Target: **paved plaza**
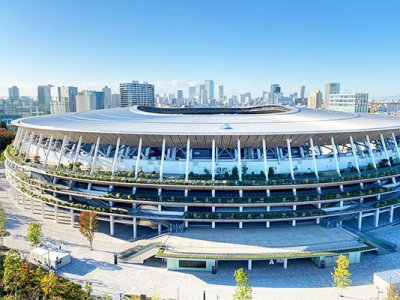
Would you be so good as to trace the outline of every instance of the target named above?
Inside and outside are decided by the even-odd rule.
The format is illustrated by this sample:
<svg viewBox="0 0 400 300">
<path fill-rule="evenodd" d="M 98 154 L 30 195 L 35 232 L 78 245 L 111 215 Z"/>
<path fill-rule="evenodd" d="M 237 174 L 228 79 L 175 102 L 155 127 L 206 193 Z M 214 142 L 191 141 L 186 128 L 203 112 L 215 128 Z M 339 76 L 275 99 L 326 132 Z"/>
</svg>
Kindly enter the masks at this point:
<svg viewBox="0 0 400 300">
<path fill-rule="evenodd" d="M 113 264 L 113 253 L 132 247 L 132 242 L 100 233 L 96 233 L 93 252 L 89 250 L 87 241 L 82 238 L 78 229 L 64 224 L 58 224 L 50 220 L 42 220 L 40 215 L 33 215 L 12 203 L 6 189 L 7 183 L 1 178 L 0 183 L 0 200 L 3 204 L 8 214 L 8 231 L 12 234 L 4 239 L 5 245 L 25 251 L 31 249 L 25 237 L 28 223 L 32 221 L 38 221 L 42 224 L 46 245 L 60 246 L 64 249 L 70 251 L 73 257 L 72 263 L 61 270 L 60 275 L 80 283 L 90 280 L 96 294 L 108 293 L 115 299 L 119 299 L 119 293 L 144 293 L 151 295 L 156 292 L 166 299 L 194 300 L 203 298 L 203 291 L 206 291 L 207 299 L 231 299 L 235 284 L 233 276 L 233 272 L 240 267 L 246 268 L 247 264 L 243 262 L 220 262 L 217 275 L 204 272 L 176 272 L 166 270 L 165 263 L 153 259 L 146 265 L 121 264 L 117 266 Z M 289 263 L 289 268 L 285 269 L 280 265 L 268 265 L 265 261 L 253 262 L 253 270 L 248 272 L 255 300 L 274 299 L 324 300 L 343 299 L 338 297 L 338 290 L 332 287 L 332 281 L 331 276 L 332 268 L 318 269 L 308 260 L 297 260 Z M 360 300 L 367 300 L 378 299 L 377 289 L 372 284 L 372 276 L 374 272 L 400 268 L 400 252 L 386 255 L 378 256 L 371 254 L 365 255 L 362 263 L 351 266 L 353 286 L 345 291 L 345 299 Z M 383 299 L 382 293 L 379 299 Z"/>
</svg>

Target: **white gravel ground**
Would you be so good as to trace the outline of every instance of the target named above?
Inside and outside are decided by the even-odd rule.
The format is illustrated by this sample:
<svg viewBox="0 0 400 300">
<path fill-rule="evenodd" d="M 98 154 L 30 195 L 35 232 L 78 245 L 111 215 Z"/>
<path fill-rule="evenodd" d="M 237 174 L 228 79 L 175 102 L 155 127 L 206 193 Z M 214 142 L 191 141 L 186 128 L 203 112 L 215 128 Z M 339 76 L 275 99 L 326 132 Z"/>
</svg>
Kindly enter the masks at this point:
<svg viewBox="0 0 400 300">
<path fill-rule="evenodd" d="M 24 251 L 28 251 L 30 247 L 25 238 L 28 223 L 34 220 L 41 222 L 45 238 L 46 244 L 57 246 L 61 245 L 63 249 L 70 251 L 73 257 L 72 263 L 61 270 L 60 275 L 80 283 L 89 280 L 93 283 L 93 287 L 96 294 L 107 293 L 119 300 L 119 293 L 132 293 L 136 294 L 145 293 L 151 296 L 156 290 L 164 299 L 203 299 L 203 291 L 206 291 L 206 299 L 231 299 L 235 284 L 233 276 L 233 271 L 239 267 L 246 267 L 245 263 L 220 263 L 217 276 L 204 272 L 175 272 L 166 270 L 164 264 L 154 260 L 147 265 L 113 265 L 113 253 L 118 252 L 131 246 L 130 242 L 109 236 L 103 233 L 96 233 L 93 252 L 89 250 L 87 241 L 82 238 L 78 229 L 49 220 L 42 220 L 40 215 L 33 215 L 28 211 L 24 211 L 9 199 L 6 180 L 0 179 L 0 200 L 3 204 L 9 216 L 8 225 L 8 231 L 12 234 L 4 240 L 6 246 Z M 358 300 L 365 299 L 378 299 L 378 294 L 372 282 L 373 272 L 391 269 L 400 268 L 400 252 L 386 255 L 378 256 L 370 254 L 365 256 L 363 263 L 351 266 L 353 286 L 345 291 L 345 298 L 338 297 L 339 291 L 331 286 L 332 280 L 330 275 L 332 268 L 318 269 L 308 260 L 293 262 L 289 262 L 288 269 L 283 269 L 281 265 L 269 265 L 259 262 L 253 262 L 253 270 L 248 272 L 253 289 L 254 299 L 300 299 L 315 300 L 346 299 Z M 384 299 L 384 295 L 380 294 L 380 299 Z"/>
</svg>

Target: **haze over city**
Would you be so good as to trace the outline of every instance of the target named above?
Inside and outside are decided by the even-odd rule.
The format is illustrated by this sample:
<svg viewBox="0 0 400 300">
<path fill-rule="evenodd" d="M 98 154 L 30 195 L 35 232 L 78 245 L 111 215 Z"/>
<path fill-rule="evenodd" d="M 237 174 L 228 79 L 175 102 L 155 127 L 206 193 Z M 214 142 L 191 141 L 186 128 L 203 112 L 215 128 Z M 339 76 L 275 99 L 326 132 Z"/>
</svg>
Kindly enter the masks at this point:
<svg viewBox="0 0 400 300">
<path fill-rule="evenodd" d="M 53 1 L 1 1 L 0 6 L 1 34 L 3 45 L 0 50 L 0 96 L 6 96 L 8 87 L 18 85 L 22 95 L 36 96 L 36 86 L 45 84 L 77 86 L 81 89 L 100 89 L 106 84 L 116 91 L 119 83 L 137 79 L 155 83 L 156 93 L 171 93 L 202 81 L 206 78 L 213 78 L 217 84 L 223 84 L 228 95 L 249 92 L 260 96 L 273 82 L 279 82 L 285 95 L 291 93 L 300 85 L 305 85 L 308 90 L 323 89 L 325 82 L 341 82 L 343 91 L 369 91 L 370 98 L 397 96 L 398 92 L 400 35 L 398 12 L 400 8 L 399 1 L 369 2 L 367 6 L 364 1 L 245 1 L 204 1 L 200 3 L 193 1 L 134 1 L 63 1 L 54 5 Z"/>
</svg>

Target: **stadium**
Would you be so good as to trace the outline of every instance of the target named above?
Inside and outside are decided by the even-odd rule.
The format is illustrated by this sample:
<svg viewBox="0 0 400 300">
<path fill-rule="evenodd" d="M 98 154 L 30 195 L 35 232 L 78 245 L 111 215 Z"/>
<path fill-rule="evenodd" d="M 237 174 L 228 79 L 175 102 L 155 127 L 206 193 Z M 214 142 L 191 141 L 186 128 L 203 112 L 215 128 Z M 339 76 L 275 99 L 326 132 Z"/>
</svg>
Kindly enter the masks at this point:
<svg viewBox="0 0 400 300">
<path fill-rule="evenodd" d="M 355 231 L 362 231 L 367 220 L 375 226 L 393 222 L 400 202 L 398 189 L 400 177 L 400 122 L 396 117 L 290 108 L 276 105 L 240 109 L 232 108 L 160 108 L 137 106 L 132 107 L 25 118 L 13 121 L 18 128 L 14 143 L 6 151 L 6 175 L 10 185 L 12 200 L 23 208 L 67 226 L 76 226 L 82 210 L 96 210 L 101 227 L 113 236 L 128 234 L 135 240 L 153 234 L 158 235 L 156 242 L 149 242 L 147 250 L 139 253 L 140 259 L 146 260 L 145 252 L 167 260 L 168 268 L 174 270 L 213 270 L 219 262 L 233 260 L 247 261 L 250 270 L 253 262 L 264 261 L 283 264 L 286 268 L 290 259 L 309 258 L 318 266 L 332 264 L 339 253 L 346 253 L 352 262 L 359 262 L 363 252 L 377 249 L 373 245 L 366 243 L 353 232 L 342 228 L 342 223 L 355 222 Z"/>
</svg>

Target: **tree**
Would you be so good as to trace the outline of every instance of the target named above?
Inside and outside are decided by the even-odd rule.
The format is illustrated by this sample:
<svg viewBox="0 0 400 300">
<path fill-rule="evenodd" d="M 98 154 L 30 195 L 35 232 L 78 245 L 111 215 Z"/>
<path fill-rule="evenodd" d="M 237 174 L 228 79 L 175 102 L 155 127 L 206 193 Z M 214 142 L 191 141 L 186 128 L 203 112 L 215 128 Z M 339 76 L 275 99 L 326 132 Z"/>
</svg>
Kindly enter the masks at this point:
<svg viewBox="0 0 400 300">
<path fill-rule="evenodd" d="M 400 295 L 397 291 L 394 284 L 390 284 L 387 291 L 386 300 L 400 300 Z"/>
<path fill-rule="evenodd" d="M 58 293 L 57 289 L 59 284 L 58 281 L 58 277 L 52 273 L 47 273 L 42 277 L 41 282 L 41 289 L 43 293 L 43 298 L 46 299 L 53 299 L 56 295 L 57 297 Z"/>
<path fill-rule="evenodd" d="M 348 271 L 349 265 L 350 263 L 348 258 L 347 257 L 343 255 L 339 255 L 339 256 L 336 262 L 337 264 L 338 265 L 334 268 L 334 272 L 330 275 L 332 275 L 334 282 L 334 286 L 340 288 L 340 297 L 343 297 L 343 289 L 348 287 L 350 286 L 352 282 L 350 278 L 351 274 L 349 270 Z"/>
<path fill-rule="evenodd" d="M 30 243 L 32 247 L 37 247 L 41 245 L 42 245 L 42 239 L 43 235 L 42 231 L 41 226 L 40 224 L 35 222 L 31 222 L 28 227 L 28 230 L 27 239 Z"/>
<path fill-rule="evenodd" d="M 0 245 L 2 248 L 3 244 L 3 237 L 6 233 L 6 221 L 7 223 L 6 215 L 5 211 L 1 203 L 0 205 Z"/>
<path fill-rule="evenodd" d="M 232 171 L 232 177 L 234 178 L 238 178 L 239 177 L 238 168 L 235 166 L 233 167 L 231 173 Z"/>
<path fill-rule="evenodd" d="M 11 295 L 17 295 L 21 287 L 21 282 L 18 275 L 22 265 L 22 260 L 19 252 L 13 249 L 11 249 L 7 254 L 4 261 L 4 265 L 3 286 L 4 290 Z"/>
<path fill-rule="evenodd" d="M 233 295 L 233 299 L 236 300 L 252 300 L 252 289 L 249 283 L 248 282 L 248 278 L 247 274 L 242 267 L 241 269 L 236 270 L 234 274 L 235 279 L 236 283 L 237 283 L 235 292 Z"/>
<path fill-rule="evenodd" d="M 79 229 L 81 234 L 89 241 L 90 245 L 90 249 L 93 250 L 92 244 L 93 242 L 95 231 L 97 227 L 97 215 L 95 212 L 89 211 L 83 211 L 80 213 L 79 222 Z"/>
</svg>

